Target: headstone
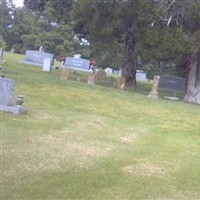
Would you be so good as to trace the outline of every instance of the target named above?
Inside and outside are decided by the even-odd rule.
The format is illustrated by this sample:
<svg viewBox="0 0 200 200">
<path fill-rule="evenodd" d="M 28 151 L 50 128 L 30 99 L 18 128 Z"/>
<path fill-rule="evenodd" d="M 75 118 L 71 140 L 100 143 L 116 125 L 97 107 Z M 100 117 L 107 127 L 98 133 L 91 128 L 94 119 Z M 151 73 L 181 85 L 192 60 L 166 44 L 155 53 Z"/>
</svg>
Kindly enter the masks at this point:
<svg viewBox="0 0 200 200">
<path fill-rule="evenodd" d="M 68 80 L 69 78 L 70 73 L 70 69 L 65 68 L 65 69 L 62 70 L 61 75 L 61 79 Z"/>
<path fill-rule="evenodd" d="M 14 54 L 15 53 L 15 49 L 13 48 L 11 48 L 10 53 Z"/>
<path fill-rule="evenodd" d="M 185 79 L 180 77 L 174 76 L 164 75 L 160 77 L 159 86 L 160 88 L 164 88 L 175 91 L 185 91 Z"/>
<path fill-rule="evenodd" d="M 68 68 L 70 68 L 83 71 L 88 71 L 89 73 L 90 60 L 79 58 L 70 57 L 66 57 L 65 60 L 63 67 Z"/>
<path fill-rule="evenodd" d="M 93 73 L 88 75 L 88 79 L 87 83 L 91 85 L 95 85 L 96 80 L 95 82 L 96 76 L 97 75 Z"/>
<path fill-rule="evenodd" d="M 160 77 L 158 76 L 154 76 L 153 83 L 151 91 L 148 96 L 149 97 L 151 97 L 157 99 L 158 97 L 158 93 L 159 81 Z"/>
<path fill-rule="evenodd" d="M 125 78 L 123 77 L 119 77 L 117 81 L 117 87 L 118 89 L 122 89 L 122 91 L 125 87 Z"/>
<path fill-rule="evenodd" d="M 43 46 L 40 46 L 39 49 L 40 52 L 43 52 L 44 50 Z"/>
<path fill-rule="evenodd" d="M 137 80 L 143 81 L 147 81 L 146 74 L 146 73 L 141 70 L 137 70 L 136 75 L 136 80 L 139 81 Z"/>
<path fill-rule="evenodd" d="M 0 78 L 0 95 L 1 93 L 0 101 L 0 105 L 8 106 L 12 106 L 13 105 L 13 101 L 15 90 L 15 82 L 13 80 L 5 78 Z"/>
<path fill-rule="evenodd" d="M 104 81 L 106 77 L 106 72 L 103 70 L 99 70 L 96 74 L 96 83 L 99 82 Z"/>
<path fill-rule="evenodd" d="M 51 58 L 44 58 L 43 69 L 43 71 L 45 71 L 49 72 L 51 69 Z"/>
<path fill-rule="evenodd" d="M 3 59 L 3 48 L 0 48 L 0 59 Z"/>
<path fill-rule="evenodd" d="M 47 58 L 51 59 L 51 66 L 53 66 L 54 60 L 54 55 L 52 54 L 40 51 L 27 50 L 26 53 L 25 63 L 34 65 L 39 66 L 43 66 L 44 62 L 44 59 Z"/>
<path fill-rule="evenodd" d="M 5 78 L 0 77 L 0 109 L 1 111 L 10 112 L 16 114 L 20 114 L 27 113 L 28 111 L 26 108 L 20 105 L 13 105 L 13 102 L 15 90 L 15 82 L 13 80 Z"/>
</svg>

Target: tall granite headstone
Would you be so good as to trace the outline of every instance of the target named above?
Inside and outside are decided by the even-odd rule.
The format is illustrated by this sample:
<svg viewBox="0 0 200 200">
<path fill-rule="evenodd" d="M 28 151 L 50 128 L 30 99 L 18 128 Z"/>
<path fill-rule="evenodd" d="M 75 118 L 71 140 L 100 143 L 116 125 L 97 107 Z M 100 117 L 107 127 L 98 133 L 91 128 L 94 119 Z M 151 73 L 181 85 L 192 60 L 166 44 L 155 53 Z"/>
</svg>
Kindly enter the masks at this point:
<svg viewBox="0 0 200 200">
<path fill-rule="evenodd" d="M 13 103 L 15 92 L 15 82 L 13 80 L 5 78 L 0 77 L 0 109 L 1 111 L 10 112 L 16 114 L 20 114 L 27 113 L 28 111 L 26 108 L 20 105 L 13 105 Z"/>
<path fill-rule="evenodd" d="M 5 78 L 0 78 L 0 105 L 8 106 L 12 106 L 13 105 L 13 101 L 15 92 L 15 82 L 13 80 Z"/>
<path fill-rule="evenodd" d="M 154 76 L 152 88 L 148 96 L 149 97 L 151 97 L 157 99 L 158 97 L 158 93 L 159 81 L 160 77 L 158 76 Z"/>
<path fill-rule="evenodd" d="M 123 77 L 119 77 L 117 81 L 117 88 L 120 89 L 124 90 L 125 86 L 125 78 Z"/>
<path fill-rule="evenodd" d="M 3 59 L 3 48 L 0 48 L 0 59 Z"/>
</svg>

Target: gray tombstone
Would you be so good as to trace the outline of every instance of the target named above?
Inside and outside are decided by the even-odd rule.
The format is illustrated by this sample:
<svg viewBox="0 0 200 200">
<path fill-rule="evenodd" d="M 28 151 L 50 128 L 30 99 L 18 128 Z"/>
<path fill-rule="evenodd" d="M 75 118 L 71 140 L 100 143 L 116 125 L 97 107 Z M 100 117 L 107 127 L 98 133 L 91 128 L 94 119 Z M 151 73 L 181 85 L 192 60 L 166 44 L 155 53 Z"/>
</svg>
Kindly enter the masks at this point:
<svg viewBox="0 0 200 200">
<path fill-rule="evenodd" d="M 3 59 L 3 48 L 0 48 L 0 59 Z"/>
<path fill-rule="evenodd" d="M 163 75 L 164 76 L 160 76 L 159 86 L 160 88 L 164 88 L 175 91 L 185 91 L 185 79 L 180 77 L 175 76 Z"/>
<path fill-rule="evenodd" d="M 15 105 L 14 107 L 13 102 L 15 91 L 15 82 L 13 80 L 5 78 L 0 77 L 0 109 L 1 111 L 10 112 L 16 114 L 20 114 L 27 113 L 28 111 L 26 108 L 20 105 L 20 106 Z"/>
<path fill-rule="evenodd" d="M 15 82 L 13 80 L 5 78 L 0 78 L 0 105 L 8 106 L 12 106 L 13 105 L 13 101 L 15 90 Z"/>
<path fill-rule="evenodd" d="M 63 67 L 70 68 L 83 71 L 88 71 L 89 73 L 90 60 L 79 58 L 70 57 L 66 57 L 65 60 Z"/>
<path fill-rule="evenodd" d="M 52 54 L 40 51 L 27 50 L 26 53 L 25 63 L 30 64 L 32 64 L 38 66 L 43 66 L 44 62 L 45 57 L 46 58 L 50 58 L 51 60 L 51 66 L 53 66 L 54 60 L 54 55 Z"/>
</svg>

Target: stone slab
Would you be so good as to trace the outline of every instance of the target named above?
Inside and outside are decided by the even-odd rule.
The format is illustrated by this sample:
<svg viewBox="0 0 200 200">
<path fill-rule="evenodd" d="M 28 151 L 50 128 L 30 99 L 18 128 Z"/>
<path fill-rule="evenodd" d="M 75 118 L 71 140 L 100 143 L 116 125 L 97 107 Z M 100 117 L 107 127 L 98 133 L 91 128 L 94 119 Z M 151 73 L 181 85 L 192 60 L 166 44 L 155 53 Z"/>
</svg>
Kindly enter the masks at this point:
<svg viewBox="0 0 200 200">
<path fill-rule="evenodd" d="M 90 70 L 89 70 L 90 64 L 90 60 L 85 59 L 81 58 L 71 57 L 67 57 L 66 56 L 65 61 L 63 65 L 63 67 L 68 68 L 70 68 L 83 71 L 92 71 Z"/>
<path fill-rule="evenodd" d="M 163 88 L 175 91 L 185 91 L 185 80 L 186 82 L 185 78 L 177 77 L 178 76 L 162 75 L 164 76 L 160 76 L 159 87 L 162 88 Z"/>
<path fill-rule="evenodd" d="M 28 109 L 24 107 L 20 106 L 7 106 L 1 105 L 0 108 L 1 111 L 9 112 L 15 114 L 26 114 L 28 111 Z"/>
<path fill-rule="evenodd" d="M 52 54 L 40 51 L 32 50 L 27 50 L 26 53 L 25 63 L 29 64 L 33 64 L 39 66 L 43 66 L 44 62 L 45 57 L 46 58 L 50 58 L 51 60 L 51 66 L 53 66 L 54 60 L 54 55 Z"/>
<path fill-rule="evenodd" d="M 51 71 L 51 58 L 44 58 L 43 68 L 43 72 L 44 71 L 48 72 Z"/>
</svg>

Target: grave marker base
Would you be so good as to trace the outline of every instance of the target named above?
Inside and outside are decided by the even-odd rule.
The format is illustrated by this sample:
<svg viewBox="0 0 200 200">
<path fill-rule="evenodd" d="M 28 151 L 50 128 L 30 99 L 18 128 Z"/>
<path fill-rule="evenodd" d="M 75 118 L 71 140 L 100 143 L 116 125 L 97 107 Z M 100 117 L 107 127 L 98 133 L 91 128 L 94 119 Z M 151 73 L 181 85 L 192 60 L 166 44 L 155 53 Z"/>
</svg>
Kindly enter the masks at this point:
<svg viewBox="0 0 200 200">
<path fill-rule="evenodd" d="M 1 111 L 10 112 L 14 114 L 26 114 L 28 111 L 28 109 L 22 106 L 9 106 L 1 105 L 0 108 Z"/>
</svg>

